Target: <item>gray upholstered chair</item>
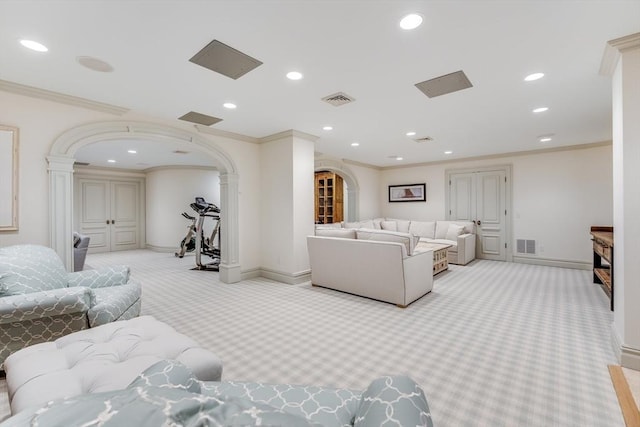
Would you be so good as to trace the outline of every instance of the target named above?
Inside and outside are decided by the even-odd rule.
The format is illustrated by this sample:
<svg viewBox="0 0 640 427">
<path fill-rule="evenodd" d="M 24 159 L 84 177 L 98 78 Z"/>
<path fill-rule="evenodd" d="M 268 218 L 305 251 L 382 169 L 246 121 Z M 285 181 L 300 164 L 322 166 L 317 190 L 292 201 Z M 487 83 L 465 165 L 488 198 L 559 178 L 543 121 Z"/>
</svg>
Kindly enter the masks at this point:
<svg viewBox="0 0 640 427">
<path fill-rule="evenodd" d="M 76 232 L 75 231 L 73 235 L 74 247 L 74 272 L 81 271 L 83 270 L 88 249 L 90 241 L 90 237 Z"/>
<path fill-rule="evenodd" d="M 68 273 L 58 255 L 51 248 L 35 245 L 17 245 L 0 248 L 0 368 L 9 354 L 29 345 L 53 340 L 72 332 L 97 326 L 117 320 L 124 320 L 139 316 L 141 307 L 141 285 L 129 279 L 129 268 L 125 266 L 115 266 L 98 269 Z"/>
</svg>

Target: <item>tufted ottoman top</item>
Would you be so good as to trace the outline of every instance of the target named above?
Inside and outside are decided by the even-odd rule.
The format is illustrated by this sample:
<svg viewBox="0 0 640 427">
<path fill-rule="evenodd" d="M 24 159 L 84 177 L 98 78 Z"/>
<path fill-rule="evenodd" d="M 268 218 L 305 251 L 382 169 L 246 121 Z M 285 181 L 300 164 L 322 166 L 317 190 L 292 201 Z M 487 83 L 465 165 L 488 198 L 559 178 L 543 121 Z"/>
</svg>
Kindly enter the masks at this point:
<svg viewBox="0 0 640 427">
<path fill-rule="evenodd" d="M 70 334 L 54 341 L 34 345 L 15 352 L 5 360 L 4 365 L 12 415 L 30 406 L 42 406 L 51 400 L 84 394 L 122 389 L 126 387 L 144 370 L 160 360 L 167 359 L 176 360 L 186 365 L 200 381 L 220 381 L 222 371 L 222 363 L 216 355 L 200 346 L 190 338 L 175 331 L 172 327 L 148 315 L 132 319 L 115 322 Z"/>
</svg>

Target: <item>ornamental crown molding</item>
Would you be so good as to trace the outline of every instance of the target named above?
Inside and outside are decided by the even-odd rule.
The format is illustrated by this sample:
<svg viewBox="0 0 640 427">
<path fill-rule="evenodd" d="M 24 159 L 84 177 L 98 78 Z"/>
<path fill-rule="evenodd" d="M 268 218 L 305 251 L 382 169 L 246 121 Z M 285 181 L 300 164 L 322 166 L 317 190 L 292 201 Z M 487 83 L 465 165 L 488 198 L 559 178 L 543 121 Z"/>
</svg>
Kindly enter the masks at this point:
<svg viewBox="0 0 640 427">
<path fill-rule="evenodd" d="M 635 33 L 630 35 L 629 35 L 607 42 L 601 63 L 599 74 L 605 76 L 612 76 L 621 54 L 633 50 L 640 48 L 640 33 Z"/>
<path fill-rule="evenodd" d="M 102 112 L 120 116 L 128 112 L 129 109 L 95 101 L 84 98 L 77 97 L 43 89 L 3 80 L 0 80 L 0 90 L 13 93 L 20 95 L 41 99 Z"/>
</svg>

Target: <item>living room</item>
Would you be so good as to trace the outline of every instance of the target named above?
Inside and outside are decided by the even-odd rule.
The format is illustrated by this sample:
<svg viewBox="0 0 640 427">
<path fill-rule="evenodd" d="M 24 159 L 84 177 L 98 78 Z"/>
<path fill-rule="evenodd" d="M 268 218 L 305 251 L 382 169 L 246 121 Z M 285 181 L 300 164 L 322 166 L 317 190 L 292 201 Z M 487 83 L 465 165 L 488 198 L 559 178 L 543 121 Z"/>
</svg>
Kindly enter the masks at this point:
<svg viewBox="0 0 640 427">
<path fill-rule="evenodd" d="M 464 117 L 457 130 L 460 143 L 451 154 L 442 154 L 446 140 L 456 140 L 454 133 L 445 138 L 435 125 L 418 129 L 420 136 L 434 134 L 434 142 L 415 143 L 411 137 L 389 143 L 389 148 L 364 151 L 374 130 L 368 129 L 356 148 L 346 144 L 356 139 L 351 133 L 341 137 L 341 147 L 331 150 L 339 142 L 327 135 L 352 122 L 352 128 L 368 128 L 376 115 L 355 116 L 348 108 L 367 103 L 368 93 L 362 89 L 352 93 L 356 99 L 351 106 L 325 106 L 324 116 L 310 125 L 308 118 L 294 115 L 299 121 L 272 118 L 271 133 L 250 121 L 213 108 L 206 111 L 225 120 L 211 127 L 176 120 L 187 104 L 174 107 L 172 114 L 119 99 L 108 74 L 82 70 L 71 74 L 84 83 L 76 87 L 44 78 L 48 59 L 22 52 L 15 39 L 35 29 L 16 30 L 21 20 L 24 25 L 36 2 L 23 6 L 10 2 L 3 5 L 3 40 L 14 61 L 0 77 L 0 104 L 5 106 L 0 124 L 19 130 L 18 230 L 0 233 L 0 247 L 29 243 L 53 247 L 69 268 L 71 263 L 71 233 L 76 224 L 73 181 L 78 172 L 110 177 L 136 177 L 148 183 L 148 174 L 169 175 L 160 168 L 145 172 L 144 165 L 128 171 L 121 166 L 73 167 L 92 145 L 116 139 L 170 140 L 176 150 L 198 153 L 218 175 L 217 202 L 227 219 L 221 234 L 222 256 L 221 269 L 211 283 L 239 283 L 266 278 L 296 286 L 309 281 L 309 262 L 305 237 L 313 233 L 313 171 L 336 170 L 352 177 L 356 196 L 349 212 L 353 220 L 381 217 L 420 220 L 446 220 L 449 203 L 447 173 L 509 165 L 511 171 L 507 204 L 508 227 L 506 261 L 591 272 L 592 248 L 589 232 L 591 226 L 626 224 L 625 235 L 633 235 L 634 225 L 619 218 L 632 218 L 635 207 L 622 183 L 636 181 L 627 144 L 622 157 L 616 141 L 620 128 L 612 126 L 611 97 L 616 100 L 616 80 L 596 75 L 608 41 L 637 32 L 637 2 L 612 2 L 611 6 L 580 3 L 572 10 L 533 7 L 530 3 L 522 6 L 525 11 L 567 17 L 566 12 L 585 14 L 583 29 L 594 15 L 610 13 L 615 25 L 605 25 L 589 44 L 594 47 L 586 71 L 602 80 L 593 91 L 608 96 L 608 103 L 566 118 L 574 132 L 569 136 L 562 135 L 560 119 L 531 118 L 535 124 L 521 120 L 517 124 L 532 140 L 524 142 L 520 132 L 511 138 L 498 112 L 479 126 L 468 110 L 463 90 L 443 97 L 439 108 L 447 115 Z M 150 247 L 159 251 L 175 249 L 187 225 L 179 214 L 189 206 L 182 202 L 177 206 L 146 205 L 139 249 Z M 637 320 L 628 299 L 638 294 L 634 265 L 618 268 L 621 299 L 607 326 L 618 330 L 618 351 L 635 361 L 640 347 L 632 327 Z M 388 203 L 389 185 L 426 183 L 426 202 Z M 553 82 L 553 72 L 531 87 L 520 76 L 505 89 L 537 103 L 548 91 L 543 82 Z M 390 20 L 403 9 L 412 9 L 407 1 L 396 7 L 380 5 L 368 11 L 377 17 L 388 13 Z M 174 179 L 194 189 L 190 165 L 173 166 Z M 325 85 L 316 90 L 305 88 L 294 94 L 283 91 L 287 99 L 312 95 L 314 100 L 325 95 Z M 535 254 L 518 254 L 515 247 L 517 239 L 535 240 L 537 247 Z M 225 39 L 230 45 L 260 55 L 250 44 L 234 45 L 231 29 L 226 37 L 208 29 L 208 37 Z M 150 104 L 168 103 L 167 99 L 144 88 L 136 95 Z M 616 233 L 622 256 L 616 262 L 633 259 L 634 250 Z M 420 110 L 420 114 L 409 113 L 401 129 L 410 131 L 428 111 Z M 478 266 L 455 267 L 438 281 L 450 280 Z M 466 92 L 481 91 L 476 97 L 487 96 L 481 80 L 468 75 L 475 85 Z M 229 16 L 242 12 L 250 2 L 238 7 L 222 1 L 216 7 L 228 7 Z M 86 18 L 90 11 L 68 5 L 67 14 Z M 69 48 L 68 57 L 90 53 L 89 46 Z M 285 25 L 282 20 L 295 18 L 293 12 L 282 5 L 283 17 L 272 25 Z M 549 112 L 577 109 L 576 105 L 557 103 Z M 537 136 L 554 131 L 554 143 L 540 143 Z M 165 209 L 174 222 L 158 222 L 154 216 Z M 352 2 L 343 12 L 351 14 L 363 2 Z M 570 89 L 565 98 L 575 98 L 583 86 Z M 413 102 L 430 102 L 412 84 L 407 85 L 423 98 Z M 508 9 L 515 19 L 524 19 L 515 7 Z M 186 190 L 179 196 L 188 201 L 196 195 Z M 620 162 L 628 165 L 623 176 L 618 176 Z M 123 61 L 114 65 L 116 72 L 127 67 Z M 145 8 L 130 10 L 132 20 Z M 494 130 L 496 142 L 486 153 L 482 147 L 491 145 Z M 568 42 L 563 54 L 579 46 Z M 299 8 L 323 8 L 302 2 Z M 109 59 L 97 47 L 92 54 Z M 325 124 L 333 124 L 335 130 L 322 131 Z M 470 69 L 462 58 L 458 68 Z M 105 10 L 118 16 L 118 7 Z M 92 87 L 93 93 L 80 90 L 84 86 Z M 353 44 L 364 43 L 354 35 Z M 265 69 L 271 70 L 265 53 Z M 235 113 L 243 113 L 241 101 Z M 446 420 L 437 419 L 439 425 L 447 425 Z M 625 139 L 634 131 L 625 129 Z M 405 160 L 396 160 L 406 150 Z M 518 103 L 504 106 L 515 110 Z M 245 78 L 261 71 L 260 66 Z M 205 76 L 216 74 L 202 69 Z M 253 104 L 264 102 L 260 96 Z M 615 206 L 624 206 L 624 214 Z"/>
</svg>

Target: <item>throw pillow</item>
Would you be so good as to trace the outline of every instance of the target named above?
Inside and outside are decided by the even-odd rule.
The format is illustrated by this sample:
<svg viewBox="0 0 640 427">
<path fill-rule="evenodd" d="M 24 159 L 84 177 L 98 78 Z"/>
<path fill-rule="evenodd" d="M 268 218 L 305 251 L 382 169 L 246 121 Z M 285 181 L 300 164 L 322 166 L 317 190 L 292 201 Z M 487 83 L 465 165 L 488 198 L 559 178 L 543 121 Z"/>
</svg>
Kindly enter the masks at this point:
<svg viewBox="0 0 640 427">
<path fill-rule="evenodd" d="M 435 226 L 435 222 L 411 221 L 409 231 L 413 234 L 421 237 L 430 238 L 434 238 Z"/>
<path fill-rule="evenodd" d="M 361 226 L 360 222 L 345 222 L 344 224 L 344 228 L 351 229 L 357 229 L 361 228 Z"/>
<path fill-rule="evenodd" d="M 457 237 L 462 234 L 464 233 L 464 226 L 460 225 L 450 224 L 447 232 L 445 236 L 445 240 L 457 241 Z"/>
<path fill-rule="evenodd" d="M 382 228 L 381 224 L 383 220 L 384 222 L 384 218 L 375 218 L 374 220 L 373 218 L 374 229 L 381 230 L 379 229 L 383 229 Z"/>
<path fill-rule="evenodd" d="M 372 229 L 376 228 L 374 226 L 374 222 L 371 220 L 367 220 L 365 221 L 361 221 L 360 224 L 361 225 L 360 228 Z"/>
<path fill-rule="evenodd" d="M 381 221 L 381 226 L 383 230 L 394 231 L 398 231 L 397 226 L 397 222 L 395 221 Z"/>
</svg>

